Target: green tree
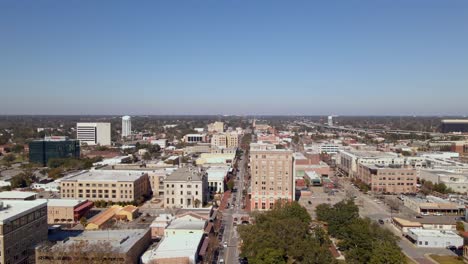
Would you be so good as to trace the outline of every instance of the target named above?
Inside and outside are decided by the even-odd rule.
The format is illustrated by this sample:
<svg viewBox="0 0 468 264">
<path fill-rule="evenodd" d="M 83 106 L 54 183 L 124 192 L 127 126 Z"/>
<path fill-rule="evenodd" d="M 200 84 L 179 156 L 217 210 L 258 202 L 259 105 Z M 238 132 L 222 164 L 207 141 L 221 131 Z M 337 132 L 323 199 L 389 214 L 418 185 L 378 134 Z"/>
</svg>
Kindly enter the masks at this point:
<svg viewBox="0 0 468 264">
<path fill-rule="evenodd" d="M 14 154 L 10 153 L 8 154 L 6 154 L 3 158 L 4 161 L 8 163 L 10 163 L 14 161 L 15 161 L 16 157 Z"/>
<path fill-rule="evenodd" d="M 372 256 L 369 262 L 369 264 L 395 264 L 406 263 L 406 259 L 404 255 L 398 247 L 395 247 L 394 243 L 389 242 L 385 241 L 381 241 L 383 242 L 377 244 L 372 252 Z"/>
<path fill-rule="evenodd" d="M 463 222 L 459 221 L 457 222 L 456 223 L 456 230 L 460 232 L 461 232 L 465 231 L 465 227 Z"/>
<path fill-rule="evenodd" d="M 148 161 L 152 159 L 152 157 L 150 153 L 151 152 L 146 151 L 148 152 L 145 152 L 142 158 L 144 158 L 142 159 Z"/>
<path fill-rule="evenodd" d="M 234 180 L 232 179 L 228 181 L 227 186 L 228 189 L 231 190 L 234 188 Z"/>
</svg>

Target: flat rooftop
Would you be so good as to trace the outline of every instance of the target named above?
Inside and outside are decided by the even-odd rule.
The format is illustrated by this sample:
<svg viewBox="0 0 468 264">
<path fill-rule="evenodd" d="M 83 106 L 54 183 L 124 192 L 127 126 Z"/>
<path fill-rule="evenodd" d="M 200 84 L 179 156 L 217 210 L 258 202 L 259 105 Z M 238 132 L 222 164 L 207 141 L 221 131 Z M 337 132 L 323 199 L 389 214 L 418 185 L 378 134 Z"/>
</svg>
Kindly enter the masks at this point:
<svg viewBox="0 0 468 264">
<path fill-rule="evenodd" d="M 78 182 L 83 181 L 83 182 L 88 181 L 107 181 L 111 182 L 120 181 L 127 182 L 131 181 L 132 182 L 138 179 L 147 173 L 143 171 L 133 170 L 90 170 L 88 171 L 83 171 L 74 174 L 68 175 L 59 180 L 64 181 L 74 181 Z"/>
<path fill-rule="evenodd" d="M 351 154 L 359 158 L 394 158 L 398 157 L 398 154 L 389 152 L 373 151 L 365 150 L 367 151 L 351 150 L 344 150 L 346 151 L 342 151 L 342 152 Z"/>
<path fill-rule="evenodd" d="M 3 224 L 11 220 L 17 219 L 17 218 L 27 214 L 36 210 L 42 207 L 46 207 L 46 202 L 42 200 L 23 201 L 21 200 L 0 200 L 2 206 L 0 210 L 0 224 Z"/>
<path fill-rule="evenodd" d="M 230 167 L 226 166 L 215 166 L 208 168 L 207 171 L 206 171 L 208 175 L 208 180 L 215 181 L 222 181 L 229 171 Z"/>
<path fill-rule="evenodd" d="M 2 191 L 4 192 L 0 192 L 0 199 L 14 199 L 23 200 L 37 195 L 37 193 L 33 192 L 12 191 Z"/>
<path fill-rule="evenodd" d="M 468 119 L 444 119 L 440 121 L 443 123 L 447 123 L 445 124 L 451 123 L 455 123 L 468 124 Z"/>
<path fill-rule="evenodd" d="M 87 201 L 88 200 L 69 199 L 40 199 L 38 200 L 47 202 L 48 207 L 49 206 L 56 207 L 74 207 L 81 204 L 82 203 Z"/>
<path fill-rule="evenodd" d="M 199 230 L 203 230 L 205 226 L 206 222 L 207 221 L 201 220 L 189 220 L 181 218 L 177 218 L 173 220 L 172 221 L 166 228 L 167 229 L 180 229 Z"/>
<path fill-rule="evenodd" d="M 426 229 L 412 228 L 408 230 L 410 231 L 409 232 L 414 234 L 418 236 L 430 237 L 443 238 L 454 238 L 458 237 L 462 238 L 459 235 L 452 231 L 446 230 L 436 230 Z"/>
<path fill-rule="evenodd" d="M 67 246 L 84 241 L 88 242 L 91 248 L 94 244 L 103 243 L 101 242 L 107 243 L 111 246 L 112 250 L 122 253 L 126 253 L 141 239 L 149 232 L 149 229 L 124 229 L 120 230 L 116 230 L 94 231 L 84 231 L 78 235 L 69 237 L 65 242 L 54 245 L 52 249 L 58 250 L 62 246 Z"/>
<path fill-rule="evenodd" d="M 190 234 L 179 234 L 166 237 L 160 242 L 158 247 L 152 250 L 148 251 L 143 254 L 142 259 L 146 264 L 151 260 L 155 259 L 159 259 L 179 257 L 186 257 L 190 258 L 195 256 L 199 245 L 203 237 L 203 233 L 192 233 Z"/>
</svg>

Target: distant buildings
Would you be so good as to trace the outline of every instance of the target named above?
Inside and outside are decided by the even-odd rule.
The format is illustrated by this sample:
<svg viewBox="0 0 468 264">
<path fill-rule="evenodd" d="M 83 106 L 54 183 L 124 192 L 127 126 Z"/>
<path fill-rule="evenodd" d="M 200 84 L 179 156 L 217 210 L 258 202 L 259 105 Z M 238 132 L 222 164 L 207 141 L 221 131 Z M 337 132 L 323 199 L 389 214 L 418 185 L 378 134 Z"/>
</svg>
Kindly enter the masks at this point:
<svg viewBox="0 0 468 264">
<path fill-rule="evenodd" d="M 94 146 L 92 145 L 111 146 L 111 123 L 77 123 L 77 138 L 81 144 L 86 143 L 87 145 Z"/>
<path fill-rule="evenodd" d="M 46 241 L 48 232 L 47 219 L 47 203 L 41 200 L 25 201 L 0 200 L 0 263 L 18 264 L 27 263 L 33 263 L 34 251 L 34 247 L 41 242 Z"/>
<path fill-rule="evenodd" d="M 186 143 L 193 143 L 206 142 L 206 135 L 204 134 L 188 134 L 183 137 L 183 141 Z"/>
<path fill-rule="evenodd" d="M 36 264 L 58 263 L 110 263 L 139 264 L 139 258 L 150 243 L 150 233 L 149 229 L 125 229 L 123 230 L 87 231 L 85 231 L 74 237 L 70 236 L 65 240 L 59 242 L 52 246 L 43 245 L 36 248 Z"/>
<path fill-rule="evenodd" d="M 122 138 L 130 136 L 132 132 L 131 127 L 131 117 L 129 116 L 123 116 L 122 119 Z"/>
<path fill-rule="evenodd" d="M 333 126 L 333 116 L 328 116 L 328 120 L 327 125 L 329 126 Z"/>
<path fill-rule="evenodd" d="M 138 171 L 112 170 L 93 170 L 89 171 L 84 171 L 74 174 L 62 178 L 60 183 L 61 189 L 61 199 L 81 199 L 85 198 L 93 201 L 102 200 L 116 202 L 134 202 L 142 199 L 150 194 L 150 184 L 148 174 L 144 172 Z"/>
<path fill-rule="evenodd" d="M 219 121 L 215 122 L 210 124 L 208 124 L 208 132 L 212 133 L 215 132 L 221 133 L 224 132 L 224 123 L 222 122 L 217 122 Z"/>
<path fill-rule="evenodd" d="M 358 168 L 357 177 L 359 180 L 368 185 L 373 192 L 382 193 L 392 193 L 396 194 L 407 193 L 417 193 L 417 173 L 416 169 L 403 167 L 400 165 L 396 165 L 364 164 L 359 164 Z"/>
<path fill-rule="evenodd" d="M 46 137 L 42 140 L 35 140 L 29 143 L 29 158 L 30 162 L 35 163 L 41 164 L 43 166 L 47 166 L 49 159 L 54 158 L 80 158 L 80 144 L 78 140 L 70 139 L 66 137 Z"/>
<path fill-rule="evenodd" d="M 208 182 L 206 173 L 202 172 L 199 172 L 197 168 L 187 167 L 182 167 L 172 173 L 164 179 L 165 199 L 165 208 L 199 208 L 207 202 L 208 196 Z"/>
<path fill-rule="evenodd" d="M 464 119 L 445 119 L 441 121 L 441 129 L 443 133 L 453 133 L 451 132 L 460 133 L 468 133 L 468 120 Z"/>
<path fill-rule="evenodd" d="M 251 149 L 250 153 L 251 175 L 251 208 L 254 210 L 267 210 L 272 209 L 275 203 L 280 199 L 286 201 L 293 201 L 295 197 L 295 189 L 293 151 L 281 149 L 264 149 L 266 150 Z"/>
</svg>

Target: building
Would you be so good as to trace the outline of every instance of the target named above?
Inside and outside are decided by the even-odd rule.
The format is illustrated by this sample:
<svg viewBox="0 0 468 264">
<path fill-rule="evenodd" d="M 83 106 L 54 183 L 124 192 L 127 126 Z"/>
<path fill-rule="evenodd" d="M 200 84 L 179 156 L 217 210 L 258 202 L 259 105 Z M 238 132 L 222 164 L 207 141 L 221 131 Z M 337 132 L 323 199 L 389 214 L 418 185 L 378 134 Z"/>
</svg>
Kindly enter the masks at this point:
<svg viewBox="0 0 468 264">
<path fill-rule="evenodd" d="M 208 198 L 208 182 L 206 173 L 200 171 L 196 168 L 188 167 L 183 167 L 178 169 L 164 179 L 165 193 L 165 208 L 197 208 L 207 203 Z"/>
<path fill-rule="evenodd" d="M 420 179 L 424 179 L 424 180 L 433 182 L 434 184 L 439 183 L 444 183 L 448 189 L 450 187 L 453 191 L 464 194 L 468 193 L 468 172 L 456 172 L 452 170 L 432 169 L 420 169 Z"/>
<path fill-rule="evenodd" d="M 34 257 L 34 247 L 38 244 L 47 240 L 48 229 L 47 222 L 47 202 L 39 200 L 27 201 L 0 200 L 0 263 L 18 264 L 27 263 L 33 263 Z"/>
<path fill-rule="evenodd" d="M 333 116 L 328 116 L 328 120 L 327 125 L 329 126 L 333 126 Z"/>
<path fill-rule="evenodd" d="M 266 150 L 250 150 L 251 180 L 251 208 L 255 210 L 267 210 L 272 208 L 277 200 L 294 201 L 295 197 L 294 161 L 293 152 L 289 150 L 281 149 L 270 149 Z"/>
<path fill-rule="evenodd" d="M 195 143 L 206 142 L 206 135 L 204 134 L 188 134 L 183 137 L 183 141 L 186 143 Z"/>
<path fill-rule="evenodd" d="M 111 219 L 122 220 L 133 221 L 137 217 L 138 213 L 138 208 L 132 205 L 128 205 L 123 207 L 118 205 L 113 205 L 102 212 L 96 215 L 89 220 L 86 226 L 86 230 L 95 230 L 100 229 L 104 227 L 108 224 Z"/>
<path fill-rule="evenodd" d="M 68 236 L 65 241 L 61 241 L 51 246 L 42 245 L 36 248 L 36 264 L 47 264 L 51 261 L 60 261 L 60 263 L 76 263 L 80 260 L 84 263 L 92 258 L 94 264 L 99 262 L 106 263 L 138 264 L 140 256 L 149 245 L 151 240 L 149 229 L 122 229 L 120 230 L 90 231 L 85 231 L 76 236 Z"/>
<path fill-rule="evenodd" d="M 60 180 L 61 194 L 61 199 L 87 199 L 92 201 L 101 200 L 116 202 L 129 202 L 140 201 L 149 195 L 151 190 L 147 172 L 137 171 L 113 170 L 91 170 L 89 171 L 82 171 L 78 173 L 66 176 Z"/>
<path fill-rule="evenodd" d="M 409 165 L 407 160 L 403 157 L 399 157 L 397 153 L 374 151 L 367 151 L 345 150 L 339 150 L 338 155 L 336 160 L 338 169 L 341 173 L 351 177 L 355 177 L 358 169 L 358 164 L 377 164 L 386 165 L 393 164 L 405 165 Z"/>
<path fill-rule="evenodd" d="M 418 247 L 439 248 L 445 248 L 449 246 L 462 247 L 463 245 L 463 238 L 459 236 L 459 235 L 452 231 L 438 230 L 434 230 L 414 228 L 410 228 L 406 234 L 407 238 L 412 242 Z"/>
<path fill-rule="evenodd" d="M 218 133 L 213 135 L 211 139 L 211 145 L 215 147 L 222 148 L 230 148 L 228 149 L 234 148 L 238 148 L 239 144 L 239 137 L 237 133 L 231 133 L 233 132 L 229 133 Z"/>
<path fill-rule="evenodd" d="M 207 173 L 208 181 L 208 188 L 210 192 L 215 193 L 224 193 L 225 187 L 225 181 L 227 178 L 228 173 L 230 169 L 230 167 L 226 166 L 215 166 L 208 168 L 206 172 Z"/>
<path fill-rule="evenodd" d="M 198 159 L 197 158 L 196 163 L 197 165 L 206 166 L 214 164 L 224 164 L 229 165 L 233 164 L 233 163 L 235 159 L 235 153 L 202 153 Z"/>
<path fill-rule="evenodd" d="M 159 239 L 163 237 L 164 236 L 166 227 L 171 223 L 171 221 L 175 219 L 175 217 L 170 214 L 160 214 L 159 216 L 155 218 L 155 220 L 151 223 L 150 227 L 151 231 L 151 238 L 154 239 Z"/>
<path fill-rule="evenodd" d="M 441 120 L 441 131 L 444 133 L 454 133 L 452 132 L 459 133 L 468 133 L 468 120 L 464 119 L 443 119 L 445 120 Z"/>
<path fill-rule="evenodd" d="M 47 202 L 47 222 L 49 225 L 60 224 L 75 224 L 79 222 L 82 217 L 84 217 L 93 206 L 92 202 L 85 200 L 61 199 L 48 199 Z"/>
<path fill-rule="evenodd" d="M 149 142 L 153 145 L 158 145 L 161 149 L 165 149 L 168 145 L 168 140 L 166 139 L 159 139 L 155 140 L 152 140 Z"/>
<path fill-rule="evenodd" d="M 77 138 L 81 144 L 86 143 L 87 145 L 94 146 L 94 145 L 109 146 L 111 145 L 111 123 L 77 123 Z"/>
<path fill-rule="evenodd" d="M 122 119 L 122 138 L 131 136 L 132 131 L 131 126 L 131 117 L 129 116 L 123 116 Z"/>
<path fill-rule="evenodd" d="M 49 159 L 56 158 L 80 158 L 80 144 L 78 140 L 70 139 L 66 137 L 55 137 L 46 137 L 41 140 L 35 140 L 29 143 L 29 161 L 33 163 L 37 163 L 42 165 L 47 166 Z"/>
<path fill-rule="evenodd" d="M 33 192 L 13 191 L 2 191 L 4 192 L 0 192 L 0 200 L 35 200 L 37 196 L 37 193 Z"/>
<path fill-rule="evenodd" d="M 378 193 L 391 193 L 395 194 L 408 193 L 417 193 L 417 170 L 410 167 L 403 167 L 400 165 L 362 164 L 358 164 L 357 178 L 370 187 L 370 191 Z"/>
<path fill-rule="evenodd" d="M 212 133 L 215 132 L 221 133 L 224 132 L 224 124 L 225 123 L 221 122 L 216 121 L 216 122 L 209 124 L 208 125 L 208 132 Z"/>
<path fill-rule="evenodd" d="M 401 196 L 404 205 L 410 209 L 418 214 L 425 215 L 465 215 L 465 205 L 460 205 L 456 203 L 451 202 L 444 199 L 433 196 L 426 196 L 425 198 L 409 196 L 403 195 L 405 196 Z"/>
<path fill-rule="evenodd" d="M 195 233 L 190 233 L 188 234 L 184 234 L 171 236 L 163 238 L 156 248 L 146 251 L 141 258 L 141 262 L 144 264 L 169 264 L 173 263 L 190 264 L 194 264 L 199 263 L 199 254 L 200 248 L 205 234 Z"/>
</svg>

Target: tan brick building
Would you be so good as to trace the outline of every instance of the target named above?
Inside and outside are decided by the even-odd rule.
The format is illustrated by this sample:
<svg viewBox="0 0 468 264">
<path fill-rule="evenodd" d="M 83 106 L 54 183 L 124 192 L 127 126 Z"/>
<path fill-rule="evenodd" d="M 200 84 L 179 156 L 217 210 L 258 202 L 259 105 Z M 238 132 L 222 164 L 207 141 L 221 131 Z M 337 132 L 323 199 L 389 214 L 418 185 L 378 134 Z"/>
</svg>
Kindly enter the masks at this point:
<svg viewBox="0 0 468 264">
<path fill-rule="evenodd" d="M 60 191 L 62 199 L 87 199 L 92 201 L 101 200 L 116 202 L 132 202 L 142 199 L 142 197 L 150 195 L 151 188 L 147 172 L 137 171 L 111 170 L 91 170 L 89 171 L 85 171 L 62 178 L 60 183 L 61 191 Z"/>
<path fill-rule="evenodd" d="M 370 186 L 372 192 L 387 193 L 394 193 L 398 194 L 403 193 L 413 193 L 417 191 L 417 173 L 415 169 L 403 167 L 400 165 L 382 165 L 362 164 L 358 164 L 357 177 L 359 179 Z"/>
<path fill-rule="evenodd" d="M 270 149 L 261 150 L 257 149 L 253 149 L 250 153 L 251 175 L 251 208 L 254 210 L 267 210 L 271 209 L 277 200 L 293 201 L 295 199 L 294 172 L 293 152 L 289 150 L 279 149 Z"/>
<path fill-rule="evenodd" d="M 88 211 L 93 207 L 93 203 L 89 201 L 85 200 L 63 199 L 50 199 L 43 201 L 47 201 L 47 221 L 49 225 L 58 224 L 69 224 L 78 223 L 81 217 L 85 216 Z"/>
<path fill-rule="evenodd" d="M 0 264 L 10 264 L 31 263 L 34 258 L 34 247 L 41 242 L 46 241 L 48 232 L 47 219 L 47 203 L 41 200 L 27 201 L 0 200 Z"/>
</svg>

